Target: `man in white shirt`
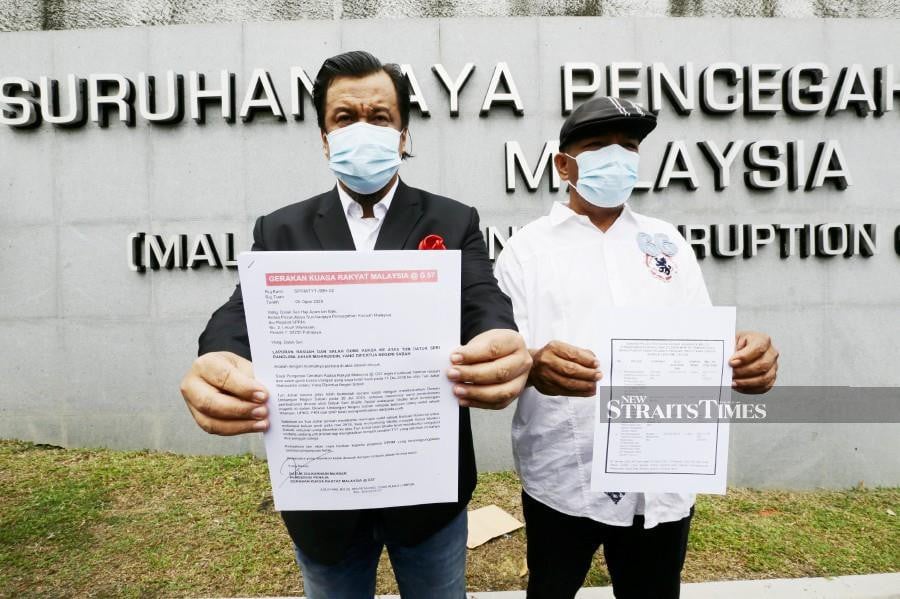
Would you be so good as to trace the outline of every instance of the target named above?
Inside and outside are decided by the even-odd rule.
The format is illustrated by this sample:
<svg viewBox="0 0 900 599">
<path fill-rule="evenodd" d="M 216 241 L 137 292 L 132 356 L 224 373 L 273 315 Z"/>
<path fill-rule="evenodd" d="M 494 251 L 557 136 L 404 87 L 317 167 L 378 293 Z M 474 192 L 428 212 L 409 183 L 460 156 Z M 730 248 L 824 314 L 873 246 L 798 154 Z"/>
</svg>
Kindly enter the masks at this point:
<svg viewBox="0 0 900 599">
<path fill-rule="evenodd" d="M 694 495 L 590 492 L 595 396 L 597 382 L 602 376 L 591 348 L 606 316 L 605 306 L 709 306 L 710 301 L 699 265 L 691 249 L 672 224 L 633 212 L 625 203 L 637 179 L 638 144 L 656 125 L 656 117 L 632 102 L 612 97 L 599 97 L 582 104 L 563 124 L 554 167 L 569 184 L 569 203 L 555 203 L 549 213 L 515 233 L 499 256 L 494 270 L 501 287 L 512 299 L 515 320 L 535 360 L 526 389 L 518 400 L 512 431 L 515 462 L 522 482 L 529 572 L 528 598 L 572 598 L 583 583 L 596 550 L 602 545 L 617 599 L 662 599 L 678 597 L 694 500 Z M 765 334 L 742 332 L 737 335 L 735 354 L 731 358 L 735 390 L 751 393 L 766 392 L 775 382 L 778 354 Z"/>
</svg>

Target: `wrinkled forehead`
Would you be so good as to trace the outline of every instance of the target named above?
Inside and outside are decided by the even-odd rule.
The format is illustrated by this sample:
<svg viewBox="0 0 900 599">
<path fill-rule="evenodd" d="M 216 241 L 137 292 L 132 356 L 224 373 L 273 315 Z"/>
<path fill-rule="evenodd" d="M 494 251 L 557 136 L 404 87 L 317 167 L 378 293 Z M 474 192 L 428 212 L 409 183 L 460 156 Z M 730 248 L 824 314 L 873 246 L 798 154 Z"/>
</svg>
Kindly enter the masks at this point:
<svg viewBox="0 0 900 599">
<path fill-rule="evenodd" d="M 326 110 L 333 110 L 341 107 L 354 108 L 365 106 L 372 108 L 397 109 L 398 105 L 396 91 L 389 75 L 383 71 L 360 77 L 344 76 L 336 77 L 331 83 L 326 92 L 325 102 Z"/>
</svg>

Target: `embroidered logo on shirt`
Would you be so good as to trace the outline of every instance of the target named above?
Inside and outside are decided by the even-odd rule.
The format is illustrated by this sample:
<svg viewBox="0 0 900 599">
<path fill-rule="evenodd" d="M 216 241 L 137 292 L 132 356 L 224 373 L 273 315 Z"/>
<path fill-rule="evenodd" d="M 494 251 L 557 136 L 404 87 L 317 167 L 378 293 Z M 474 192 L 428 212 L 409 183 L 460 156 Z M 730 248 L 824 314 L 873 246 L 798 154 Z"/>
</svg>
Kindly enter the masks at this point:
<svg viewBox="0 0 900 599">
<path fill-rule="evenodd" d="M 626 492 L 605 492 L 606 495 L 609 496 L 612 501 L 617 505 L 621 499 L 625 496 Z"/>
<path fill-rule="evenodd" d="M 672 258 L 665 256 L 655 257 L 648 256 L 645 256 L 645 264 L 653 276 L 665 282 L 669 282 L 677 271 L 677 267 Z"/>
<path fill-rule="evenodd" d="M 645 265 L 654 277 L 665 282 L 669 282 L 677 271 L 677 266 L 673 258 L 678 251 L 677 245 L 670 240 L 665 233 L 657 233 L 653 235 L 640 231 L 637 236 L 638 247 L 645 255 Z"/>
</svg>

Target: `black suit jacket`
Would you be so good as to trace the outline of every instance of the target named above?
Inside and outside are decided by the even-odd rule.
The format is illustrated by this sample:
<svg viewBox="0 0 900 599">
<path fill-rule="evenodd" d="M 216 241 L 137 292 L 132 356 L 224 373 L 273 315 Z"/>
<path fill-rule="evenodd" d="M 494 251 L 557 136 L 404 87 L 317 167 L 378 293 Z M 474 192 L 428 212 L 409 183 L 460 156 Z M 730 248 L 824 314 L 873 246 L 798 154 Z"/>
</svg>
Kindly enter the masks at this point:
<svg viewBox="0 0 900 599">
<path fill-rule="evenodd" d="M 516 329 L 510 301 L 500 290 L 494 277 L 480 229 L 477 210 L 455 201 L 407 186 L 400 181 L 375 244 L 375 249 L 418 249 L 419 242 L 429 234 L 441 235 L 448 249 L 461 249 L 461 321 L 460 342 L 465 343 L 482 332 L 496 328 Z M 389 540 L 405 545 L 416 545 L 441 528 L 463 509 L 470 499 L 476 483 L 476 468 L 468 408 L 460 408 L 458 502 L 368 510 L 313 511 L 285 511 L 282 515 L 292 540 L 309 556 L 322 563 L 335 563 L 341 559 L 361 521 L 378 519 Z M 257 220 L 254 229 L 253 251 L 282 250 L 355 250 L 354 244 L 336 188 L 328 192 L 278 210 Z M 251 360 L 240 284 L 228 301 L 214 313 L 199 340 L 199 354 L 215 351 L 230 351 Z"/>
</svg>

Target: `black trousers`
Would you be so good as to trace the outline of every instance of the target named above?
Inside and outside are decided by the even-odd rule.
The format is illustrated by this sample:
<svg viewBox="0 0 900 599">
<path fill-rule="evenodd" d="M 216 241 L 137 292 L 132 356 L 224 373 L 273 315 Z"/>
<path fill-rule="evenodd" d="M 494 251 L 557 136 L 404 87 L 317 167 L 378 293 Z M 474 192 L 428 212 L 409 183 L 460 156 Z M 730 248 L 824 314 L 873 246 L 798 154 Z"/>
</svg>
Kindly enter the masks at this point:
<svg viewBox="0 0 900 599">
<path fill-rule="evenodd" d="M 575 517 L 561 513 L 532 498 L 523 491 L 522 495 L 527 539 L 527 561 L 529 572 L 527 599 L 572 599 L 584 582 L 596 551 L 602 545 L 616 599 L 678 599 L 680 590 L 680 575 L 685 559 L 690 523 L 693 513 L 693 506 L 688 517 L 678 521 L 663 523 L 645 531 L 643 516 L 637 515 L 631 527 L 606 525 L 584 517 Z"/>
</svg>

